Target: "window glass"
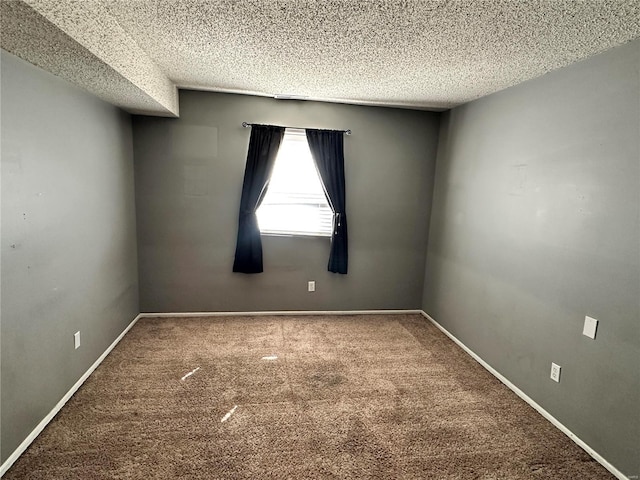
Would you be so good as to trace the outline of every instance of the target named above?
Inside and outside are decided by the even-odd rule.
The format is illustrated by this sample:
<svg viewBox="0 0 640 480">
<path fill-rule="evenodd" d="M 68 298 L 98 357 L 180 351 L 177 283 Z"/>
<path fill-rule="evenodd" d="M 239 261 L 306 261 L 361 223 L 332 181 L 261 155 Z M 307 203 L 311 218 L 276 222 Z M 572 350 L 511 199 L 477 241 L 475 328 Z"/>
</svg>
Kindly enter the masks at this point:
<svg viewBox="0 0 640 480">
<path fill-rule="evenodd" d="M 257 211 L 257 215 L 260 229 L 262 234 L 298 235 L 331 236 L 333 212 L 327 202 L 320 179 L 311 155 L 304 130 L 300 129 L 286 129 L 278 154 L 265 198 Z"/>
</svg>

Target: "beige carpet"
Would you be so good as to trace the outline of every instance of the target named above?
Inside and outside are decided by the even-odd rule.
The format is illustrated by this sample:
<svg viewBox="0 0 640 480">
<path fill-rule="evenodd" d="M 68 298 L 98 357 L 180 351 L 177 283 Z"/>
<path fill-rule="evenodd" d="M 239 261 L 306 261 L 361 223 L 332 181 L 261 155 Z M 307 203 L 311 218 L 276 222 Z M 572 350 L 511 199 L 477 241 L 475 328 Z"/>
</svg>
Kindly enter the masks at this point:
<svg viewBox="0 0 640 480">
<path fill-rule="evenodd" d="M 613 477 L 575 444 L 522 401 L 418 314 L 332 317 L 257 317 L 141 319 L 4 477 L 8 479 L 444 479 L 609 479 Z"/>
</svg>

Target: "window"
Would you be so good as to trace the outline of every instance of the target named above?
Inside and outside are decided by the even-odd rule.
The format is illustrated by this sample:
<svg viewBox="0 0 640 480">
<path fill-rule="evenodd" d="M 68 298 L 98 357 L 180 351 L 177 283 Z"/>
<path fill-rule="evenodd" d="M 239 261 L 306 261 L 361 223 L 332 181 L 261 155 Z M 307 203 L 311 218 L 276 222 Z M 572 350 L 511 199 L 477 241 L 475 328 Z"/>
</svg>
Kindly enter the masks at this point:
<svg viewBox="0 0 640 480">
<path fill-rule="evenodd" d="M 326 199 L 320 178 L 311 155 L 304 130 L 287 128 L 285 132 L 275 163 L 267 192 L 257 212 L 259 226 L 262 234 L 325 236 L 331 236 L 333 213 Z"/>
</svg>

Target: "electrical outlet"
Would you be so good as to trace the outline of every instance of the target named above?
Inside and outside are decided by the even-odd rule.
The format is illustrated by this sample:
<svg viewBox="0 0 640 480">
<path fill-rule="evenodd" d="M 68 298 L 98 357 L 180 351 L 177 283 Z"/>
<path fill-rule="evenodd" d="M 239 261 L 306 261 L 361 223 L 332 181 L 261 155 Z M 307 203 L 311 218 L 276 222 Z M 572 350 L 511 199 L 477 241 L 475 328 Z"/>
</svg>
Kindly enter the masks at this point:
<svg viewBox="0 0 640 480">
<path fill-rule="evenodd" d="M 308 292 L 315 292 L 315 281 L 309 281 L 308 284 Z"/>
<path fill-rule="evenodd" d="M 558 365 L 552 362 L 550 377 L 554 381 L 559 383 L 560 381 L 561 366 Z"/>
<path fill-rule="evenodd" d="M 583 335 L 584 335 L 590 338 L 595 339 L 598 322 L 598 320 L 589 316 L 585 316 L 585 320 L 583 330 Z"/>
<path fill-rule="evenodd" d="M 77 349 L 79 348 L 81 343 L 80 340 L 80 331 L 79 331 L 74 334 L 74 348 Z"/>
</svg>

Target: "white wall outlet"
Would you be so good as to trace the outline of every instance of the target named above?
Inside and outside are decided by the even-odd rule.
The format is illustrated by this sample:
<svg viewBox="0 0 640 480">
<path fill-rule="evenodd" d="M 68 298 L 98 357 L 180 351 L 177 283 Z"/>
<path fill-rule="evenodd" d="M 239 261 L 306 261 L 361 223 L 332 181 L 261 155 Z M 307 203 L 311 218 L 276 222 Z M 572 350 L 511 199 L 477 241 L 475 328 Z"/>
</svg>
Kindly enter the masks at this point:
<svg viewBox="0 0 640 480">
<path fill-rule="evenodd" d="M 560 380 L 561 366 L 558 365 L 552 362 L 550 377 L 553 381 L 560 382 Z"/>
<path fill-rule="evenodd" d="M 315 281 L 309 281 L 308 284 L 308 292 L 315 292 Z"/>
<path fill-rule="evenodd" d="M 80 338 L 80 331 L 79 331 L 74 334 L 74 348 L 77 349 L 79 348 L 81 343 Z"/>
<path fill-rule="evenodd" d="M 585 315 L 585 320 L 583 330 L 583 335 L 584 335 L 590 338 L 595 339 L 598 321 L 597 319 Z"/>
</svg>

